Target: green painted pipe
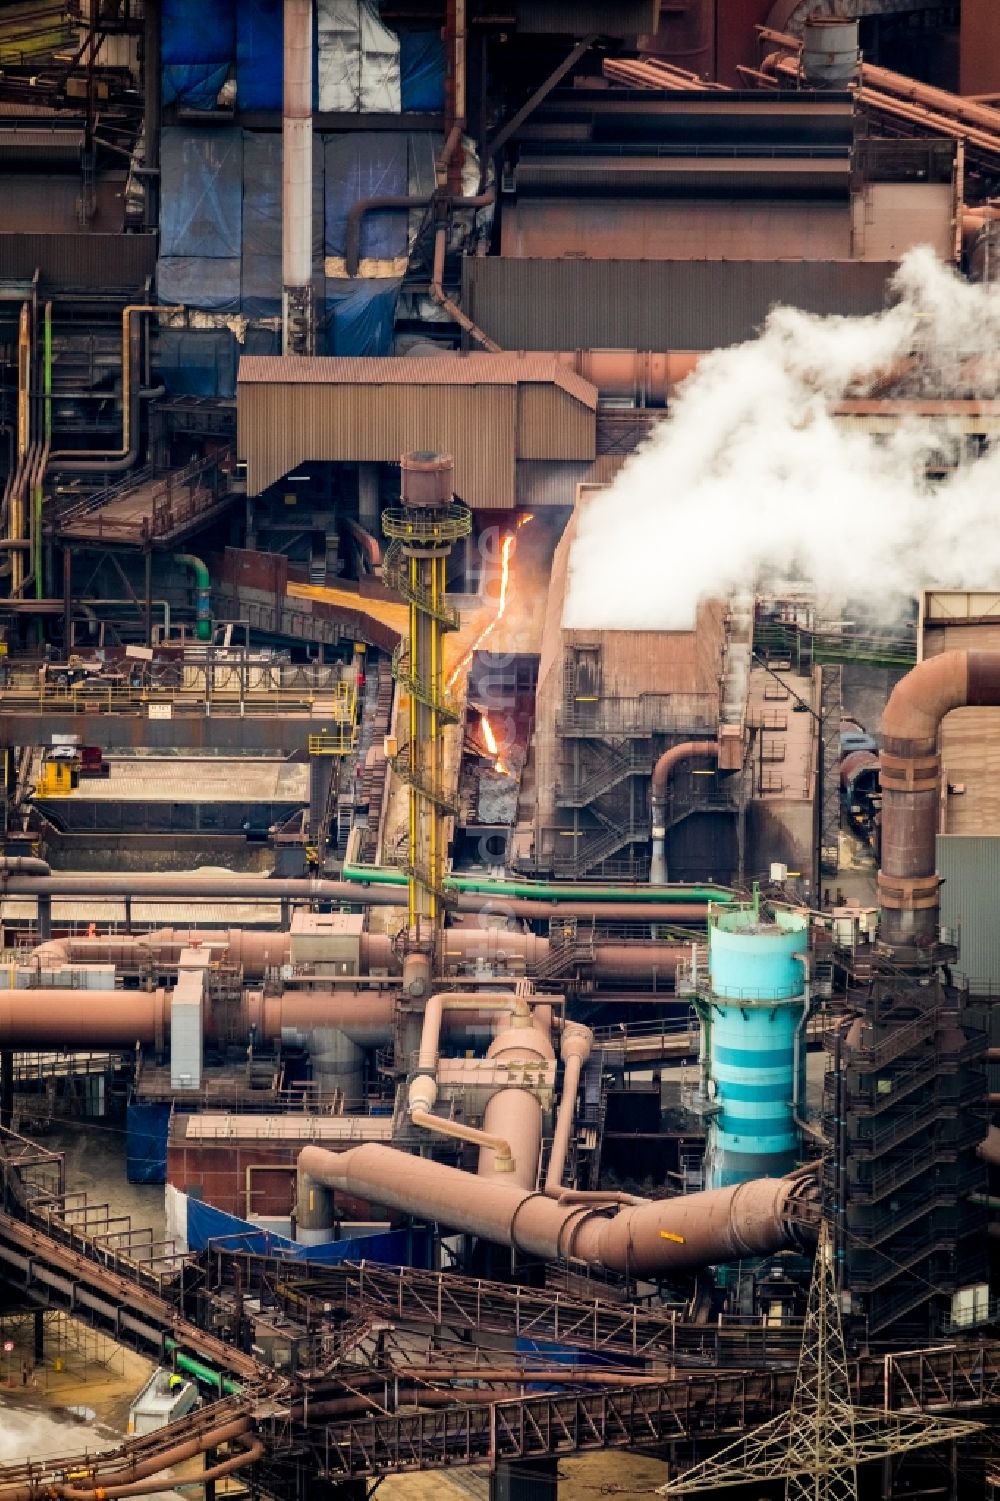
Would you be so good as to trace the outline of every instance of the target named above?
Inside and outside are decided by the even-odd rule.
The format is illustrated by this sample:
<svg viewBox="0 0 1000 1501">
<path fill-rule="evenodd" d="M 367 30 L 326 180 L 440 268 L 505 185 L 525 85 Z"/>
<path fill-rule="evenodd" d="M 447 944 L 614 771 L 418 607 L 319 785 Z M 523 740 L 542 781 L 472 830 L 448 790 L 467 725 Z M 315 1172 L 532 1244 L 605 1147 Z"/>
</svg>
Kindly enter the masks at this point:
<svg viewBox="0 0 1000 1501">
<path fill-rule="evenodd" d="M 167 1352 L 173 1355 L 174 1365 L 177 1370 L 194 1377 L 198 1381 L 224 1395 L 240 1395 L 243 1389 L 242 1385 L 209 1366 L 181 1352 L 176 1341 L 169 1337 L 164 1340 L 164 1347 Z"/>
<path fill-rule="evenodd" d="M 44 437 L 47 445 L 51 442 L 52 428 L 52 303 L 47 301 L 44 311 L 44 329 L 43 342 L 44 358 L 43 373 L 44 409 Z"/>
<path fill-rule="evenodd" d="M 195 574 L 197 594 L 197 611 L 196 640 L 206 642 L 211 640 L 212 631 L 210 591 L 211 587 L 210 575 L 207 567 L 203 561 L 195 555 L 187 553 L 178 553 L 173 556 L 177 562 L 192 568 Z"/>
<path fill-rule="evenodd" d="M 737 899 L 734 893 L 722 887 L 673 885 L 656 887 L 632 884 L 594 885 L 583 883 L 556 884 L 536 881 L 512 881 L 466 876 L 445 876 L 444 885 L 447 890 L 499 897 L 521 897 L 555 901 L 586 900 L 649 904 L 654 903 L 711 902 L 728 905 Z M 367 884 L 405 887 L 409 883 L 406 873 L 396 868 L 355 864 L 345 861 L 342 870 L 343 879 Z"/>
</svg>

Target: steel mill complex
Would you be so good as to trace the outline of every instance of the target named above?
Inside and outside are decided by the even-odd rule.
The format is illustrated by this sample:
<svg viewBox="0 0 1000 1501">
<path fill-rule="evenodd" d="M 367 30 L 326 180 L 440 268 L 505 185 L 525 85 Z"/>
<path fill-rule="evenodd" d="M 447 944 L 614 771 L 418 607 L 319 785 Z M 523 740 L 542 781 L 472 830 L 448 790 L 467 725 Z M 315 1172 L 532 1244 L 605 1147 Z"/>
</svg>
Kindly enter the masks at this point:
<svg viewBox="0 0 1000 1501">
<path fill-rule="evenodd" d="M 181 1492 L 211 1501 L 406 1501 L 581 1501 L 588 1493 L 836 1501 L 1000 1498 L 1000 5 L 984 0 L 0 0 L 0 1501 L 92 1501 Z"/>
</svg>

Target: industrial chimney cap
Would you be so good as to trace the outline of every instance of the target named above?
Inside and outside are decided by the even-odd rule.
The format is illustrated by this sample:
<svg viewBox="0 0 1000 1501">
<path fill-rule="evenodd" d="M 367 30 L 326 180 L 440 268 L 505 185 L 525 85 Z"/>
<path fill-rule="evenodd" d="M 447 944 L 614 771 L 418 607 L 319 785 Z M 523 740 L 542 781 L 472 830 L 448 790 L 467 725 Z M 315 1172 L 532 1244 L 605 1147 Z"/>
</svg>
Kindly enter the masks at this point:
<svg viewBox="0 0 1000 1501">
<path fill-rule="evenodd" d="M 425 508 L 447 507 L 452 502 L 454 491 L 454 463 L 451 455 L 429 451 L 416 451 L 402 455 L 401 462 L 401 497 L 404 505 Z"/>
</svg>

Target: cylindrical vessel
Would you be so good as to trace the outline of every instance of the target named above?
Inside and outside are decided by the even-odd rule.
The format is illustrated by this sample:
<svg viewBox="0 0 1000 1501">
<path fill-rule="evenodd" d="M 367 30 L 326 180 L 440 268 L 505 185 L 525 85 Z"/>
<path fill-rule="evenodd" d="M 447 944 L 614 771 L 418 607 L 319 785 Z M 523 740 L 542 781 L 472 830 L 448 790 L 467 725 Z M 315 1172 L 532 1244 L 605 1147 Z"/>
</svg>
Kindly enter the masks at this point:
<svg viewBox="0 0 1000 1501">
<path fill-rule="evenodd" d="M 857 76 L 859 65 L 859 31 L 857 19 L 826 17 L 811 17 L 805 22 L 802 62 L 807 81 L 816 88 L 843 89 Z"/>
<path fill-rule="evenodd" d="M 795 1164 L 799 1147 L 795 1105 L 804 1095 L 805 1051 L 797 1035 L 805 1003 L 805 971 L 798 957 L 807 953 L 807 918 L 795 913 L 779 912 L 774 921 L 762 920 L 755 904 L 713 915 L 709 930 L 710 988 L 702 1007 L 703 1025 L 707 1030 L 708 1088 L 712 1109 L 706 1151 L 706 1180 L 710 1187 L 725 1187 L 762 1176 L 781 1176 Z"/>
</svg>

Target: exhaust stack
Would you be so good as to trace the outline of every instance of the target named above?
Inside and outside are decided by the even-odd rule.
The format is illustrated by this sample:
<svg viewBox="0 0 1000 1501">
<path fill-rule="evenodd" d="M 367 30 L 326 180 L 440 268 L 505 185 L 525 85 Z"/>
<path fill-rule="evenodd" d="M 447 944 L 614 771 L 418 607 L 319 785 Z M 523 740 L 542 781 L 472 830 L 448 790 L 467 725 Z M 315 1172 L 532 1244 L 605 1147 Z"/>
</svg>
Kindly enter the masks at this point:
<svg viewBox="0 0 1000 1501">
<path fill-rule="evenodd" d="M 315 354 L 315 317 L 312 283 L 312 204 L 313 148 L 312 98 L 313 76 L 313 0 L 284 0 L 284 49 L 282 151 L 282 354 L 309 355 Z"/>
</svg>

